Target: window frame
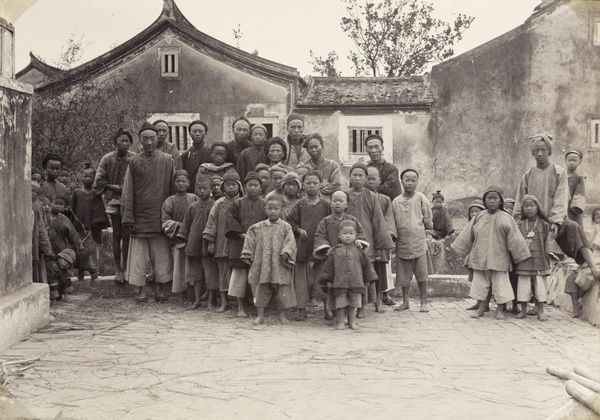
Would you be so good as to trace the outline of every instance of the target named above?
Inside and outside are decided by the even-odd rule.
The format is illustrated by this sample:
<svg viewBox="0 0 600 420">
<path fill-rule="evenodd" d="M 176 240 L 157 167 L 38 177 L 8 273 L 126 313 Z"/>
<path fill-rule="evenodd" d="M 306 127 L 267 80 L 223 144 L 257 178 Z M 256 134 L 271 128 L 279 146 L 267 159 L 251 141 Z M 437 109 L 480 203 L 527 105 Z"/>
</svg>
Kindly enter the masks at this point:
<svg viewBox="0 0 600 420">
<path fill-rule="evenodd" d="M 360 162 L 367 162 L 370 160 L 367 153 L 356 153 L 351 151 L 350 144 L 350 128 L 365 128 L 370 127 L 382 130 L 381 135 L 384 142 L 383 158 L 388 162 L 393 163 L 393 153 L 394 149 L 393 138 L 393 124 L 392 117 L 388 115 L 366 115 L 358 116 L 354 115 L 350 116 L 346 115 L 341 115 L 338 121 L 338 158 L 341 165 L 347 167 L 351 166 L 355 163 Z"/>
<path fill-rule="evenodd" d="M 176 80 L 181 78 L 181 47 L 159 47 L 158 52 L 160 75 L 161 79 L 174 79 Z M 168 64 L 165 60 L 169 55 L 173 57 L 171 65 L 172 67 L 171 71 L 169 71 Z"/>
</svg>

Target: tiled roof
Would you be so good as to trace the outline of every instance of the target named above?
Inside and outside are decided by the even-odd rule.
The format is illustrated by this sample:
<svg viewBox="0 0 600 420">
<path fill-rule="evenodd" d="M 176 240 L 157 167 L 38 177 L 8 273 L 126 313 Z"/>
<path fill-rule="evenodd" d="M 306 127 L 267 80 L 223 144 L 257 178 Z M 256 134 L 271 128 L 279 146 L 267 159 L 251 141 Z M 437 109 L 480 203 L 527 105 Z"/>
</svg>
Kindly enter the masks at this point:
<svg viewBox="0 0 600 420">
<path fill-rule="evenodd" d="M 429 76 L 391 77 L 317 77 L 311 78 L 308 82 L 308 86 L 302 90 L 295 106 L 308 108 L 313 107 L 362 107 L 366 106 L 399 107 L 429 107 L 432 102 L 432 96 L 428 89 Z"/>
</svg>

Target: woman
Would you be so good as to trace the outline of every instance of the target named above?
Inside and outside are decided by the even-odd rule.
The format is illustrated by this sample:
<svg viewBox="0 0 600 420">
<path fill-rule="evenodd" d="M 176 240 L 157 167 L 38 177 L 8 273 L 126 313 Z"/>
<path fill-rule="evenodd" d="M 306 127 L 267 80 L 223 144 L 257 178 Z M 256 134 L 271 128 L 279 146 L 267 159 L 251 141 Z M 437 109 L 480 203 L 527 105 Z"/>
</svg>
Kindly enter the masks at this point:
<svg viewBox="0 0 600 420">
<path fill-rule="evenodd" d="M 324 158 L 322 156 L 324 142 L 322 136 L 318 133 L 313 133 L 308 135 L 302 146 L 307 150 L 310 158 L 298 164 L 298 168 L 305 167 L 310 171 L 316 171 L 322 178 L 322 183 L 320 187 L 320 194 L 329 200 L 332 193 L 341 189 L 341 174 L 339 164 L 333 160 Z"/>
<path fill-rule="evenodd" d="M 268 165 L 271 167 L 275 165 L 279 165 L 284 167 L 287 172 L 293 172 L 293 169 L 283 163 L 287 156 L 287 147 L 284 140 L 279 137 L 272 137 L 266 141 L 264 148 L 265 154 L 267 155 Z"/>
</svg>

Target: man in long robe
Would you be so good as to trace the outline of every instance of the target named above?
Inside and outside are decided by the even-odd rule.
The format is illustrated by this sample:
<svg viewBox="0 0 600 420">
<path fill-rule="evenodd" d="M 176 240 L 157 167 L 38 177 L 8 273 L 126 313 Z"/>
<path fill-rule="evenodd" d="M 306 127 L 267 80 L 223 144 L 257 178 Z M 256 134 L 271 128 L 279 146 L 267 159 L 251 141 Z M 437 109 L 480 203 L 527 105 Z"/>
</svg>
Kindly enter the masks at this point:
<svg viewBox="0 0 600 420">
<path fill-rule="evenodd" d="M 536 196 L 539 200 L 542 206 L 541 210 L 546 213 L 551 224 L 552 236 L 562 251 L 568 256 L 574 259 L 579 264 L 587 263 L 590 268 L 595 279 L 600 282 L 600 271 L 594 263 L 591 248 L 581 226 L 567 217 L 569 194 L 569 190 L 566 171 L 561 167 L 549 161 L 549 157 L 552 153 L 552 137 L 547 134 L 538 134 L 530 138 L 532 153 L 536 161 L 536 166 L 531 168 L 523 175 L 518 188 L 515 200 L 515 207 L 513 215 L 516 220 L 521 219 L 523 197 L 528 194 Z"/>
<path fill-rule="evenodd" d="M 282 162 L 284 165 L 289 166 L 295 169 L 299 163 L 311 157 L 303 146 L 303 145 L 307 137 L 303 134 L 304 130 L 304 117 L 298 114 L 291 113 L 287 119 L 287 130 L 288 134 L 285 141 L 287 149 L 287 155 Z"/>
<path fill-rule="evenodd" d="M 182 168 L 188 172 L 190 179 L 190 185 L 188 188 L 188 193 L 194 193 L 197 175 L 201 164 L 210 163 L 211 161 L 210 149 L 205 145 L 205 137 L 208 131 L 207 124 L 201 121 L 195 120 L 190 123 L 188 129 L 192 139 L 192 145 L 181 156 Z"/>
<path fill-rule="evenodd" d="M 166 198 L 171 194 L 174 169 L 174 163 L 171 156 L 156 150 L 157 138 L 156 128 L 151 123 L 144 123 L 139 132 L 140 141 L 145 151 L 129 159 L 129 165 L 126 172 L 121 200 L 123 228 L 130 232 L 129 260 L 127 266 L 127 278 L 131 284 L 140 288 L 137 298 L 138 302 L 147 302 L 146 279 L 146 271 L 149 264 L 152 266 L 156 283 L 155 294 L 155 301 L 160 302 L 167 301 L 162 289 L 163 284 L 172 281 L 173 271 L 173 262 L 169 239 L 162 231 L 161 215 L 162 205 Z"/>
<path fill-rule="evenodd" d="M 176 170 L 182 169 L 181 155 L 177 148 L 176 144 L 168 141 L 167 139 L 169 130 L 168 123 L 163 120 L 158 120 L 153 123 L 157 130 L 157 150 L 167 154 L 171 155 L 174 161 L 175 169 Z M 141 144 L 138 149 L 138 153 L 143 153 L 143 147 Z"/>
</svg>

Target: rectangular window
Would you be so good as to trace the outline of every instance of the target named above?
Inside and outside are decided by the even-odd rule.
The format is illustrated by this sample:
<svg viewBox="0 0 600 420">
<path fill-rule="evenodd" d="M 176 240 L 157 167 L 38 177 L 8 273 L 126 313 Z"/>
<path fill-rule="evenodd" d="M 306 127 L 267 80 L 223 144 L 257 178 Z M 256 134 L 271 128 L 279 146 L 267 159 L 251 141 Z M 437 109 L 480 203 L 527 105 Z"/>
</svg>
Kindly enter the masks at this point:
<svg viewBox="0 0 600 420">
<path fill-rule="evenodd" d="M 592 118 L 594 119 L 590 119 L 590 146 L 591 148 L 600 149 L 600 118 Z"/>
<path fill-rule="evenodd" d="M 164 48 L 159 48 L 159 54 L 161 77 L 164 78 L 179 78 L 180 72 L 180 47 L 166 47 Z"/>
<path fill-rule="evenodd" d="M 348 127 L 348 133 L 349 139 L 348 148 L 348 152 L 352 154 L 366 154 L 366 149 L 364 144 L 364 140 L 371 134 L 376 134 L 382 136 L 383 128 L 381 127 Z"/>
<path fill-rule="evenodd" d="M 188 125 L 179 125 L 175 124 L 173 125 L 169 124 L 169 141 L 176 144 L 178 151 L 185 151 L 191 144 L 191 140 L 188 133 Z"/>
<path fill-rule="evenodd" d="M 600 17 L 594 17 L 592 27 L 593 45 L 598 46 L 600 46 Z"/>
</svg>

